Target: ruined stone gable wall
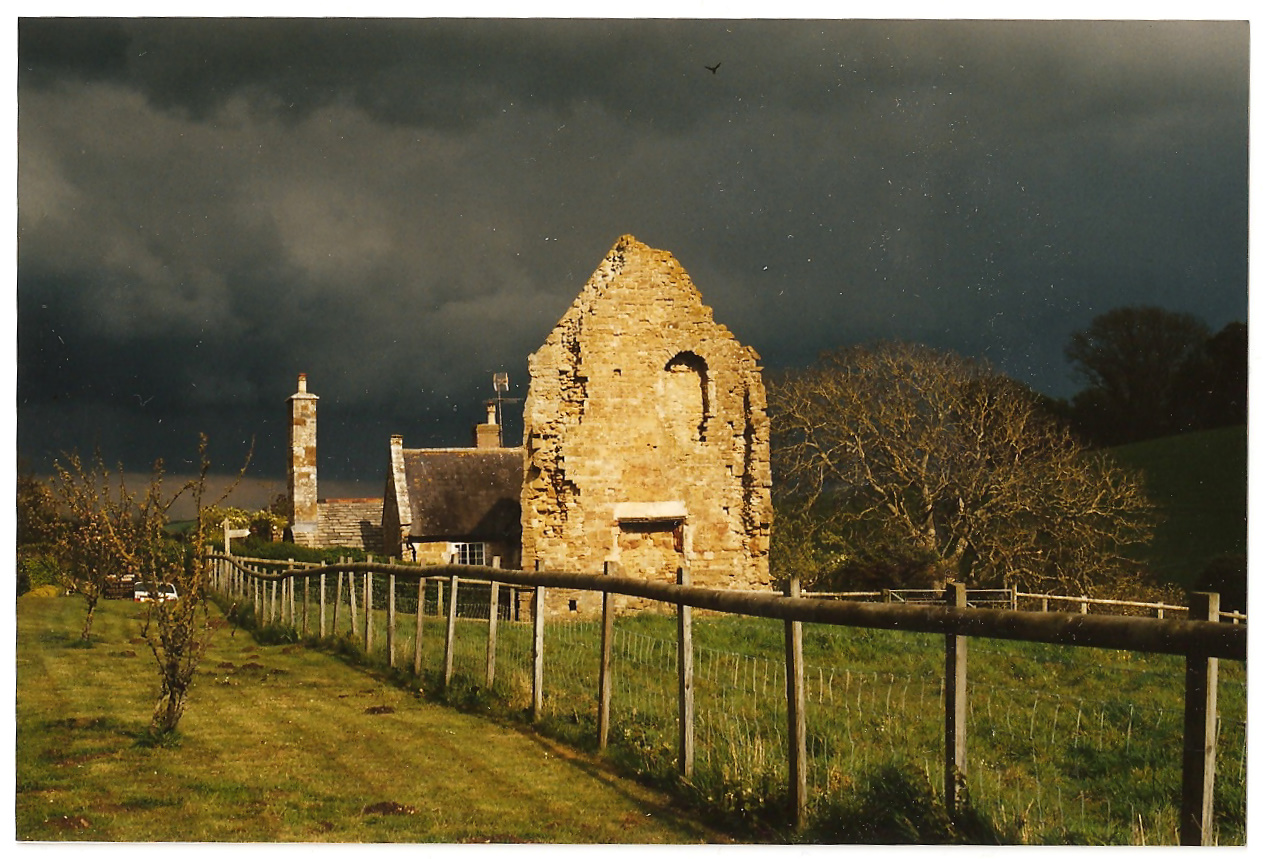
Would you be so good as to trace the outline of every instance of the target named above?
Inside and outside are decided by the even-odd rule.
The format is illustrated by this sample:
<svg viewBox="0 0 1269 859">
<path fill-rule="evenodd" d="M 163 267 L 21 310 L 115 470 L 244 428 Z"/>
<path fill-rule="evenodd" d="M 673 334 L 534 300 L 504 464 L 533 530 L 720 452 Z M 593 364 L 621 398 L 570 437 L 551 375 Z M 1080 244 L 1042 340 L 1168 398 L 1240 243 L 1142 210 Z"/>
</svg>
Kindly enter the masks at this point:
<svg viewBox="0 0 1269 859">
<path fill-rule="evenodd" d="M 614 247 L 542 347 L 530 359 L 530 386 L 525 409 L 526 472 L 521 504 L 524 567 L 540 559 L 550 569 L 599 572 L 605 560 L 618 561 L 623 574 L 672 581 L 675 567 L 686 561 L 695 584 L 718 587 L 768 588 L 767 556 L 771 514 L 768 422 L 758 357 L 715 320 L 688 276 L 673 256 L 624 236 Z M 599 607 L 597 594 L 558 594 L 554 611 L 571 600 L 583 614 Z"/>
</svg>

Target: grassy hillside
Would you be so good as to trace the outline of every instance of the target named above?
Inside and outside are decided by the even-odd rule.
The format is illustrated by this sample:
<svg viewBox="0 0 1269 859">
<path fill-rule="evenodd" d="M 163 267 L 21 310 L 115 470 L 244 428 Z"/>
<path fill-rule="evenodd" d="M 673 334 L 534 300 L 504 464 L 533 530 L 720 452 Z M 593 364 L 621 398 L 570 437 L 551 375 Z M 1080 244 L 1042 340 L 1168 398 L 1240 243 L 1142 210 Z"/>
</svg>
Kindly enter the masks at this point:
<svg viewBox="0 0 1269 859">
<path fill-rule="evenodd" d="M 1146 559 L 1161 578 L 1189 588 L 1212 558 L 1224 554 L 1245 554 L 1247 537 L 1247 435 L 1245 425 L 1163 438 L 1115 448 L 1110 452 L 1124 465 L 1145 472 L 1148 495 L 1157 503 L 1163 516 Z"/>
</svg>

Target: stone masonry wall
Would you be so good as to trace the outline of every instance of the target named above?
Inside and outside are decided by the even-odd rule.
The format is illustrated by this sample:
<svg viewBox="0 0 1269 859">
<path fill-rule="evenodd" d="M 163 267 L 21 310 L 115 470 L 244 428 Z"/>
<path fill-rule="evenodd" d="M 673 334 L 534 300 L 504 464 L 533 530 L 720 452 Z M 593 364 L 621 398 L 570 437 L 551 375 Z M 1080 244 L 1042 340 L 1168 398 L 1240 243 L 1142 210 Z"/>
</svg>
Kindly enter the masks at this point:
<svg viewBox="0 0 1269 859">
<path fill-rule="evenodd" d="M 677 567 L 687 565 L 694 585 L 761 590 L 769 587 L 768 548 L 771 521 L 769 439 L 764 389 L 756 354 L 715 321 L 684 268 L 672 256 L 624 235 L 614 246 L 541 348 L 529 359 L 530 385 L 525 408 L 526 471 L 521 500 L 523 531 L 522 567 L 530 570 L 538 559 L 549 569 L 599 573 L 605 560 L 617 561 L 622 575 L 673 581 Z M 596 612 L 600 603 L 596 594 L 552 592 L 548 612 Z"/>
<path fill-rule="evenodd" d="M 331 499 L 318 502 L 319 522 L 317 545 L 324 547 L 338 546 L 360 548 L 371 553 L 382 552 L 383 542 L 383 499 Z"/>
</svg>

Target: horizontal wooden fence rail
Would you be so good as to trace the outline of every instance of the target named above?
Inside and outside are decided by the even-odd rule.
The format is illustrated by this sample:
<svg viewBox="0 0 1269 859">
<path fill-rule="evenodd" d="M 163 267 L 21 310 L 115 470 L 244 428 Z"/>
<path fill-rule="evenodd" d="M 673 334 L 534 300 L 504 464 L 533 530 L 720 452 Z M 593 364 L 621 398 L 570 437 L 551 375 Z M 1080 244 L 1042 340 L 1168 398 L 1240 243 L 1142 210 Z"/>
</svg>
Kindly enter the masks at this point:
<svg viewBox="0 0 1269 859">
<path fill-rule="evenodd" d="M 599 746 L 606 746 L 609 723 L 611 613 L 609 595 L 620 594 L 679 607 L 679 773 L 691 777 L 694 720 L 691 609 L 785 621 L 788 736 L 790 819 L 800 824 L 805 818 L 806 786 L 801 623 L 945 635 L 947 641 L 943 698 L 946 712 L 944 747 L 945 802 L 952 815 L 960 809 L 966 768 L 967 638 L 985 638 L 1185 656 L 1186 664 L 1181 817 L 1182 844 L 1212 844 L 1212 804 L 1215 761 L 1217 660 L 1247 660 L 1247 625 L 1220 623 L 1217 594 L 1196 594 L 1187 620 L 1064 612 L 1050 613 L 968 607 L 964 585 L 950 584 L 940 605 L 832 600 L 801 595 L 794 580 L 786 593 L 722 590 L 691 585 L 687 569 L 680 570 L 679 585 L 624 576 L 615 564 L 606 564 L 603 575 L 543 570 L 526 571 L 452 564 L 423 566 L 360 562 L 305 567 L 284 565 L 272 573 L 249 559 L 210 553 L 213 586 L 232 595 L 250 595 L 266 619 L 287 616 L 295 625 L 295 580 L 322 576 L 321 595 L 325 599 L 325 576 L 335 574 L 340 585 L 348 575 L 351 631 L 356 635 L 357 606 L 353 574 L 364 573 L 363 628 L 367 652 L 371 645 L 372 573 L 389 576 L 388 611 L 391 616 L 398 581 L 418 581 L 418 625 L 422 629 L 424 583 L 434 581 L 450 590 L 443 674 L 447 686 L 452 672 L 452 650 L 459 582 L 490 585 L 488 683 L 492 685 L 499 585 L 532 592 L 532 714 L 536 721 L 542 710 L 546 589 L 598 591 L 605 599 L 598 684 Z M 280 616 L 276 601 L 279 583 L 284 591 Z M 421 670 L 416 634 L 415 674 Z M 307 588 L 302 611 L 307 618 Z"/>
<path fill-rule="evenodd" d="M 1039 603 L 1042 611 L 1048 611 L 1052 603 L 1076 603 L 1081 613 L 1086 613 L 1089 607 L 1095 605 L 1118 607 L 1147 609 L 1155 613 L 1158 618 L 1165 618 L 1165 612 L 1188 615 L 1191 608 L 1157 602 L 1150 602 L 1088 597 L 1033 593 L 1018 591 L 1015 596 L 1019 599 L 1029 599 Z M 1240 612 L 1222 610 L 1218 614 L 1219 618 L 1245 624 L 1248 615 Z"/>
<path fill-rule="evenodd" d="M 1145 609 L 1161 619 L 1168 613 L 1185 616 L 1190 612 L 1189 607 L 1164 603 L 1090 597 L 1085 595 L 1076 596 L 1019 591 L 1015 588 L 998 589 L 967 589 L 967 603 L 971 608 L 978 604 L 1004 604 L 1015 610 L 1023 610 L 1022 600 L 1026 600 L 1039 607 L 1039 611 L 1046 612 L 1055 604 L 1075 604 L 1080 612 L 1086 614 L 1091 606 Z M 873 591 L 850 591 L 844 592 L 804 591 L 803 596 L 826 599 L 876 600 L 888 603 L 927 604 L 943 602 L 944 591 L 932 589 L 882 589 Z M 1247 613 L 1226 610 L 1221 610 L 1218 617 L 1237 623 L 1246 623 Z"/>
</svg>

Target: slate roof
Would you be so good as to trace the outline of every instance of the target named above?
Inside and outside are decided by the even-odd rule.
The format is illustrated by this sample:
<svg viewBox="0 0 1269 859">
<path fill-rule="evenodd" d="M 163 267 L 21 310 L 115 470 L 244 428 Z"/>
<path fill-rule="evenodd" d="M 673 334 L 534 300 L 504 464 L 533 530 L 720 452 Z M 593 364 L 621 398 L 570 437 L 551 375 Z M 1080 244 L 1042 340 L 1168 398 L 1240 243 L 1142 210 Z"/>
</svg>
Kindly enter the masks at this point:
<svg viewBox="0 0 1269 859">
<path fill-rule="evenodd" d="M 520 535 L 520 496 L 523 468 L 523 452 L 518 448 L 454 448 L 450 449 L 406 449 L 402 451 L 411 512 L 410 536 L 416 539 L 441 540 L 513 540 L 518 543 Z"/>
</svg>

